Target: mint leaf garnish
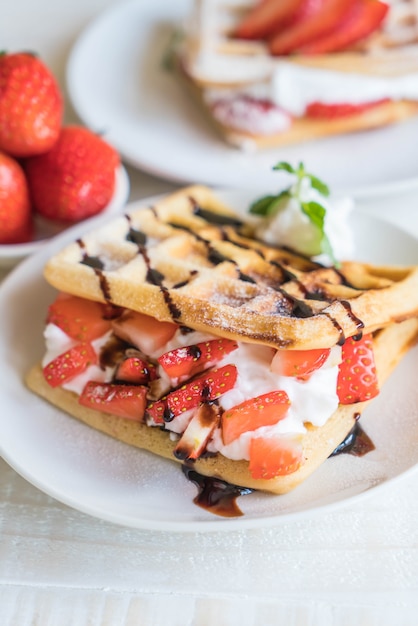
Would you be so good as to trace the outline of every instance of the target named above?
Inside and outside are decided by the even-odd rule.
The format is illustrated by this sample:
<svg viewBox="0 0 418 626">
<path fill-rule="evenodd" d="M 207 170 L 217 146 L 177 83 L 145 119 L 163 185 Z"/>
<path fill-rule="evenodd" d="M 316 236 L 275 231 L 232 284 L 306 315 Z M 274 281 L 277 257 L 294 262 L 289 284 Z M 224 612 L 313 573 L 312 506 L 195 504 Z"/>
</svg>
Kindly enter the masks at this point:
<svg viewBox="0 0 418 626">
<path fill-rule="evenodd" d="M 321 248 L 324 253 L 328 255 L 335 265 L 337 262 L 334 256 L 332 248 L 324 229 L 326 209 L 317 202 L 312 201 L 307 203 L 301 203 L 302 210 L 316 227 L 317 227 L 321 234 Z"/>
<path fill-rule="evenodd" d="M 330 193 L 328 186 L 322 181 L 317 177 L 313 175 L 306 172 L 304 165 L 301 161 L 296 169 L 287 162 L 282 161 L 272 167 L 274 171 L 280 170 L 285 171 L 296 176 L 299 182 L 304 177 L 309 178 L 312 187 L 316 189 L 322 195 L 328 197 Z"/>
<path fill-rule="evenodd" d="M 268 216 L 274 214 L 275 210 L 280 202 L 284 197 L 290 197 L 290 193 L 286 190 L 276 195 L 271 195 L 265 196 L 257 200 L 251 204 L 249 211 L 253 214 L 264 216 Z"/>
<path fill-rule="evenodd" d="M 315 176 L 314 176 L 310 174 L 306 174 L 310 180 L 311 182 L 312 187 L 316 189 L 320 194 L 326 197 L 330 196 L 330 192 L 328 186 L 322 181 Z"/>
<path fill-rule="evenodd" d="M 278 163 L 271 169 L 276 170 L 283 170 L 289 173 L 297 175 L 299 171 L 295 169 L 292 165 L 287 162 L 282 161 Z M 304 166 L 300 162 L 299 167 L 299 168 Z"/>
<path fill-rule="evenodd" d="M 324 207 L 320 204 L 316 202 L 312 201 L 310 202 L 305 202 L 301 203 L 301 207 L 303 212 L 308 216 L 311 221 L 321 232 L 324 228 L 325 216 L 326 211 Z"/>
<path fill-rule="evenodd" d="M 316 201 L 306 202 L 301 200 L 302 182 L 303 179 L 308 179 L 312 188 L 316 190 L 321 196 L 326 197 L 330 196 L 330 191 L 327 185 L 317 177 L 307 172 L 303 163 L 301 161 L 296 168 L 286 161 L 282 161 L 273 166 L 272 170 L 279 171 L 284 171 L 294 176 L 296 179 L 295 183 L 288 188 L 275 195 L 268 195 L 260 198 L 252 203 L 249 209 L 249 213 L 264 217 L 270 217 L 282 209 L 281 202 L 284 198 L 294 198 L 299 202 L 302 212 L 309 218 L 312 223 L 318 230 L 321 237 L 321 249 L 323 253 L 327 254 L 334 263 L 336 262 L 331 245 L 325 231 L 325 220 L 326 208 Z"/>
<path fill-rule="evenodd" d="M 171 34 L 165 50 L 164 49 L 163 55 L 161 60 L 162 68 L 169 72 L 173 71 L 175 68 L 175 64 L 176 50 L 179 44 L 183 38 L 183 33 L 178 30 L 174 30 Z"/>
</svg>

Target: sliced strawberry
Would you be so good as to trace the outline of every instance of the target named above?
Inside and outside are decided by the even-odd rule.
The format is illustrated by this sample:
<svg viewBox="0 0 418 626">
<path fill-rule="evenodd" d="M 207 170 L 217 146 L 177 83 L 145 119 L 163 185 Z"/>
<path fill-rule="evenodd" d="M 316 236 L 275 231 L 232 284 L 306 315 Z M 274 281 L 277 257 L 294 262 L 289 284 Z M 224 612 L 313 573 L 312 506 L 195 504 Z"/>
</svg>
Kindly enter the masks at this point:
<svg viewBox="0 0 418 626">
<path fill-rule="evenodd" d="M 91 381 L 87 383 L 79 397 L 79 403 L 88 408 L 93 409 L 124 418 L 141 421 L 144 415 L 147 389 L 146 386 L 105 383 Z"/>
<path fill-rule="evenodd" d="M 183 460 L 194 460 L 200 457 L 206 448 L 206 446 L 214 430 L 218 424 L 220 412 L 218 407 L 214 404 L 204 403 L 198 409 L 185 430 L 175 448 L 174 453 L 177 458 Z"/>
<path fill-rule="evenodd" d="M 351 6 L 344 19 L 329 33 L 301 47 L 299 52 L 306 54 L 321 54 L 340 51 L 355 43 L 365 38 L 379 28 L 388 13 L 389 7 L 387 4 L 378 0 L 352 0 Z"/>
<path fill-rule="evenodd" d="M 129 356 L 120 362 L 115 373 L 115 380 L 118 381 L 132 383 L 142 385 L 147 384 L 151 381 L 156 379 L 157 373 L 155 365 L 146 361 L 138 356 Z"/>
<path fill-rule="evenodd" d="M 297 50 L 303 46 L 333 31 L 340 22 L 349 9 L 352 0 L 317 0 L 311 3 L 311 7 L 304 12 L 299 19 L 294 21 L 289 27 L 279 32 L 273 36 L 269 43 L 269 49 L 273 55 L 284 55 L 289 54 Z"/>
<path fill-rule="evenodd" d="M 328 358 L 331 349 L 315 349 L 313 350 L 278 350 L 275 354 L 271 363 L 271 370 L 281 376 L 290 376 L 305 379 L 309 377 L 313 372 L 321 367 Z"/>
<path fill-rule="evenodd" d="M 337 383 L 337 391 L 340 404 L 351 404 L 368 400 L 378 395 L 379 389 L 374 357 L 373 350 L 373 344 L 371 335 L 364 335 L 361 339 L 357 341 L 352 338 L 348 338 L 344 344 L 342 350 L 342 362 L 339 367 L 339 373 Z"/>
<path fill-rule="evenodd" d="M 389 101 L 389 99 L 382 99 L 375 101 L 366 103 L 356 104 L 345 103 L 337 104 L 329 104 L 318 102 L 313 102 L 307 106 L 305 115 L 310 118 L 323 119 L 334 119 L 362 113 L 366 111 Z"/>
<path fill-rule="evenodd" d="M 91 341 L 103 335 L 110 330 L 111 324 L 110 320 L 106 318 L 109 309 L 104 304 L 75 296 L 64 294 L 60 294 L 54 302 L 49 307 L 48 311 L 47 322 L 54 324 L 60 328 L 71 338 L 81 341 Z"/>
<path fill-rule="evenodd" d="M 226 365 L 221 368 L 212 370 L 211 372 L 203 375 L 185 384 L 176 390 L 167 395 L 167 407 L 170 414 L 176 416 L 189 410 L 197 407 L 202 402 L 213 401 L 234 387 L 237 376 L 237 368 L 233 365 Z"/>
<path fill-rule="evenodd" d="M 233 36 L 244 39 L 263 39 L 268 37 L 275 33 L 278 29 L 291 20 L 301 6 L 307 0 L 262 0 L 253 8 L 239 24 Z"/>
<path fill-rule="evenodd" d="M 203 402 L 210 402 L 215 400 L 234 387 L 237 376 L 237 368 L 233 365 L 226 365 L 221 368 L 213 370 L 183 385 L 177 389 L 171 392 L 159 400 L 149 403 L 146 409 L 147 421 L 155 425 L 162 424 L 166 421 L 170 421 L 179 415 L 196 408 Z"/>
<path fill-rule="evenodd" d="M 129 310 L 125 310 L 121 316 L 113 321 L 112 326 L 114 333 L 122 339 L 133 345 L 146 354 L 150 355 L 159 350 L 172 338 L 179 327 L 178 325 L 170 322 L 161 322 L 150 316 Z"/>
<path fill-rule="evenodd" d="M 220 338 L 180 348 L 165 353 L 158 358 L 158 362 L 170 378 L 176 379 L 185 376 L 190 377 L 211 367 L 225 356 L 239 347 L 236 342 L 228 339 Z"/>
<path fill-rule="evenodd" d="M 149 402 L 146 407 L 146 412 L 145 412 L 147 424 L 151 426 L 164 425 L 165 421 L 173 418 L 173 416 L 169 413 L 167 405 L 167 396 L 165 396 L 160 399 L 155 401 Z"/>
<path fill-rule="evenodd" d="M 55 387 L 59 386 L 72 379 L 86 370 L 91 365 L 97 363 L 97 356 L 91 344 L 87 342 L 82 342 L 71 348 L 54 359 L 43 368 L 44 377 L 50 386 Z"/>
<path fill-rule="evenodd" d="M 272 479 L 278 476 L 284 476 L 295 472 L 303 463 L 303 450 L 299 440 L 295 438 L 287 437 L 265 438 L 255 438 L 250 441 L 250 453 L 249 470 L 253 478 L 258 479 Z"/>
<path fill-rule="evenodd" d="M 222 428 L 222 436 L 224 444 L 227 445 L 236 439 L 243 433 L 249 431 L 253 431 L 261 427 L 274 425 L 285 417 L 290 406 L 290 401 L 286 392 L 281 390 L 271 392 L 248 400 L 231 408 L 223 413 L 221 422 Z"/>
</svg>

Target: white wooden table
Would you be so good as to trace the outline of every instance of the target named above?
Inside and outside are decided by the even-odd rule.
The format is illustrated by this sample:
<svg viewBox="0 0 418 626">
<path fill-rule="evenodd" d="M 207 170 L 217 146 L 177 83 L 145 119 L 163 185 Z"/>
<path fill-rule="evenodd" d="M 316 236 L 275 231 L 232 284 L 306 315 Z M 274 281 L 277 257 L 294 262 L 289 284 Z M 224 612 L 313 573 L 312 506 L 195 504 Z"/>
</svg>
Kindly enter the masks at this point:
<svg viewBox="0 0 418 626">
<path fill-rule="evenodd" d="M 188 534 L 131 530 L 100 521 L 68 508 L 35 489 L 0 459 L 0 626 L 94 626 L 98 625 L 143 626 L 272 626 L 276 624 L 322 626 L 371 626 L 416 625 L 418 621 L 418 473 L 379 490 L 362 501 L 345 506 L 332 513 L 324 513 L 268 529 L 200 534 Z M 8 50 L 29 49 L 38 51 L 64 85 L 64 69 L 68 54 L 78 34 L 91 18 L 111 4 L 113 0 L 73 0 L 69 2 L 14 0 L 2 6 L 0 13 L 0 47 Z M 362 209 L 398 223 L 418 236 L 418 202 L 413 195 L 400 198 L 366 202 Z M 174 185 L 128 168 L 131 181 L 131 200 L 170 190 Z M 74 118 L 67 104 L 68 121 Z"/>
</svg>

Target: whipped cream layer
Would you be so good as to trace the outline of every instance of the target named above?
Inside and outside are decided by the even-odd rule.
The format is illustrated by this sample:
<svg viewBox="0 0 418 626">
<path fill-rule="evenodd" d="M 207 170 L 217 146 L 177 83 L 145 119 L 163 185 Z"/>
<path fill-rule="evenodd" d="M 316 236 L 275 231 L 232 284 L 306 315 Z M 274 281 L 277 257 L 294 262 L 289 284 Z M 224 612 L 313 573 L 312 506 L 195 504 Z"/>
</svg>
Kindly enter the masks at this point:
<svg viewBox="0 0 418 626">
<path fill-rule="evenodd" d="M 216 364 L 216 368 L 231 363 L 237 367 L 238 375 L 235 387 L 219 398 L 219 405 L 225 410 L 254 397 L 277 390 L 287 391 L 291 405 L 286 417 L 273 426 L 264 427 L 244 434 L 229 445 L 224 445 L 220 428 L 217 428 L 207 449 L 212 452 L 219 452 L 231 459 L 249 459 L 249 447 L 250 439 L 257 436 L 268 437 L 287 435 L 300 435 L 306 432 L 306 422 L 318 427 L 324 425 L 338 407 L 337 385 L 338 367 L 341 360 L 341 347 L 333 347 L 326 362 L 305 381 L 292 377 L 281 376 L 271 371 L 270 366 L 275 351 L 270 347 L 240 342 L 237 349 Z M 66 335 L 62 330 L 50 322 L 44 332 L 46 351 L 42 364 L 45 366 L 60 354 L 66 351 L 77 343 Z M 63 388 L 80 395 L 86 383 L 90 380 L 101 382 L 110 382 L 113 376 L 114 368 L 102 369 L 94 364 L 84 372 L 63 385 Z M 164 348 L 150 356 L 154 359 L 169 350 L 217 338 L 213 336 L 195 332 L 185 335 L 179 330 Z M 183 433 L 195 411 L 189 411 L 167 423 L 165 427 L 175 436 Z M 92 343 L 97 355 L 110 338 L 111 333 L 107 333 Z M 164 374 L 163 379 L 168 380 Z"/>
<path fill-rule="evenodd" d="M 302 117 L 306 113 L 308 106 L 314 103 L 333 104 L 346 104 L 361 105 L 388 99 L 393 101 L 406 100 L 418 101 L 418 72 L 406 75 L 389 77 L 368 76 L 359 73 L 341 72 L 304 66 L 284 61 L 276 61 L 265 79 L 255 83 L 242 84 L 232 87 L 228 84 L 236 79 L 231 76 L 225 82 L 225 88 L 205 86 L 203 96 L 206 103 L 210 106 L 220 101 L 237 101 L 238 95 L 241 100 L 245 98 L 269 102 L 282 110 L 282 116 Z M 220 76 L 217 81 L 221 82 Z"/>
<path fill-rule="evenodd" d="M 308 380 L 302 381 L 294 377 L 285 377 L 271 372 L 270 365 L 273 353 L 269 347 L 240 343 L 238 350 L 230 354 L 220 365 L 233 362 L 239 371 L 236 386 L 220 398 L 220 405 L 226 410 L 249 399 L 277 390 L 285 390 L 291 403 L 286 417 L 272 426 L 266 426 L 244 433 L 228 445 L 224 445 L 220 429 L 216 430 L 207 450 L 219 452 L 232 460 L 249 459 L 249 450 L 250 440 L 255 437 L 274 437 L 286 435 L 303 435 L 306 431 L 306 422 L 318 427 L 324 425 L 338 407 L 337 387 L 338 367 L 341 360 L 341 348 L 337 347 L 333 348 L 325 364 L 311 375 Z"/>
<path fill-rule="evenodd" d="M 271 76 L 270 83 L 270 97 L 272 102 L 297 117 L 303 116 L 309 104 L 320 102 L 326 104 L 365 104 L 386 99 L 395 100 L 418 100 L 418 72 L 407 75 L 388 77 L 369 76 L 347 72 L 340 72 L 315 68 L 310 68 L 286 62 L 278 62 Z"/>
</svg>

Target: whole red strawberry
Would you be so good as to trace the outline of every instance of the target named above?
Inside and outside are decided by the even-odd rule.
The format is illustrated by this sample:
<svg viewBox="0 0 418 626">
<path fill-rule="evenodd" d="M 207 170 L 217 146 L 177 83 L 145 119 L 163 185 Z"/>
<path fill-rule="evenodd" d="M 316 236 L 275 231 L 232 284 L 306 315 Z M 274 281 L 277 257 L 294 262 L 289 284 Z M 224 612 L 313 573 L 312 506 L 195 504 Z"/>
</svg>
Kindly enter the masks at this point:
<svg viewBox="0 0 418 626">
<path fill-rule="evenodd" d="M 109 203 L 115 188 L 115 170 L 119 163 L 119 156 L 115 149 L 98 136 L 86 128 L 75 126 L 68 126 L 63 128 L 57 141 L 52 149 L 46 153 L 26 160 L 26 169 L 32 200 L 35 210 L 45 217 L 66 222 L 75 222 L 97 214 Z"/>
<path fill-rule="evenodd" d="M 15 157 L 25 157 L 42 153 L 50 149 L 57 140 L 61 126 L 63 111 L 63 99 L 58 85 L 52 73 L 37 57 L 29 53 L 18 53 L 12 54 L 0 53 L 0 149 Z"/>
<path fill-rule="evenodd" d="M 1 152 L 0 153 L 0 244 L 22 243 L 29 240 L 32 235 L 32 228 L 31 209 L 28 188 L 24 172 L 18 162 L 13 158 Z"/>
</svg>

